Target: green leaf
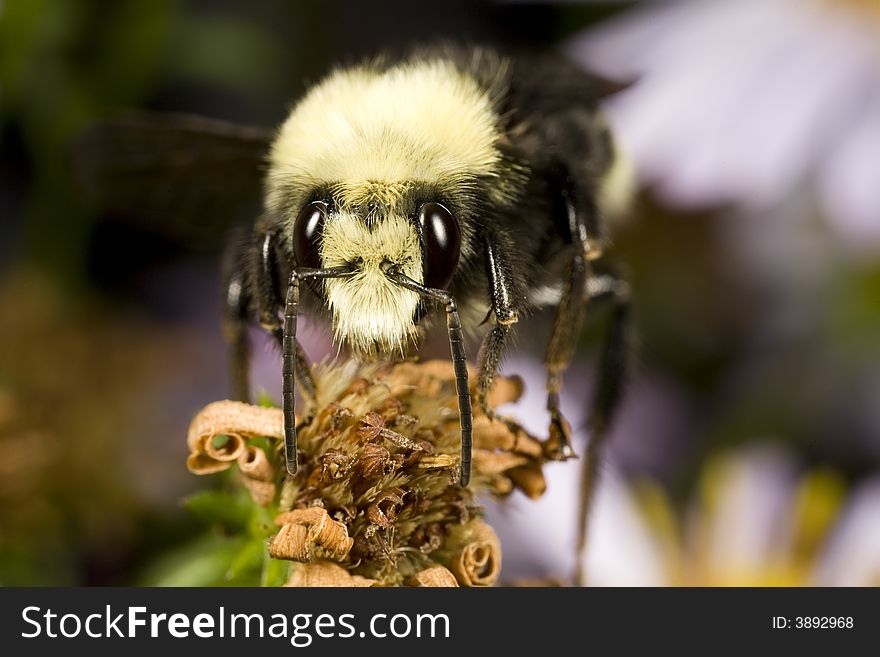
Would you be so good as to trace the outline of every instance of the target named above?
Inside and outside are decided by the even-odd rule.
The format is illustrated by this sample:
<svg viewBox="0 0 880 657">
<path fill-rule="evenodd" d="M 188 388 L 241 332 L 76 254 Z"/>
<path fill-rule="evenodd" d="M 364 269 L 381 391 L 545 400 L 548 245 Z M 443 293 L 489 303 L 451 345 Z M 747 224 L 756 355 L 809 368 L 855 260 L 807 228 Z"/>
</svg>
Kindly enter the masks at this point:
<svg viewBox="0 0 880 657">
<path fill-rule="evenodd" d="M 259 389 L 256 394 L 256 405 L 267 408 L 278 408 L 279 405 L 269 393 L 269 392 L 264 389 Z"/>
<path fill-rule="evenodd" d="M 249 440 L 248 443 L 253 446 L 262 449 L 266 454 L 270 461 L 270 462 L 274 462 L 274 458 L 276 441 L 272 439 L 264 437 L 254 437 Z"/>
<path fill-rule="evenodd" d="M 226 575 L 235 559 L 242 549 L 242 540 L 216 536 L 204 536 L 165 555 L 148 567 L 136 583 L 142 586 L 165 586 L 169 587 L 214 586 L 226 584 Z"/>
<path fill-rule="evenodd" d="M 247 531 L 250 535 L 264 539 L 274 533 L 277 529 L 274 524 L 274 518 L 278 510 L 273 506 L 266 508 L 253 504 L 251 512 L 248 521 Z"/>
<path fill-rule="evenodd" d="M 219 490 L 207 490 L 195 494 L 185 499 L 183 503 L 184 507 L 198 519 L 210 525 L 220 524 L 232 532 L 240 532 L 249 527 L 252 511 L 254 506 L 247 494 L 233 494 L 227 491 Z"/>
<path fill-rule="evenodd" d="M 258 586 L 261 580 L 263 563 L 267 551 L 265 539 L 257 538 L 246 543 L 235 557 L 225 575 L 227 583 L 236 585 L 251 586 Z"/>
<path fill-rule="evenodd" d="M 263 566 L 260 585 L 264 587 L 276 587 L 281 586 L 289 580 L 290 562 L 285 560 L 274 559 L 270 557 L 267 549 L 264 554 Z"/>
</svg>

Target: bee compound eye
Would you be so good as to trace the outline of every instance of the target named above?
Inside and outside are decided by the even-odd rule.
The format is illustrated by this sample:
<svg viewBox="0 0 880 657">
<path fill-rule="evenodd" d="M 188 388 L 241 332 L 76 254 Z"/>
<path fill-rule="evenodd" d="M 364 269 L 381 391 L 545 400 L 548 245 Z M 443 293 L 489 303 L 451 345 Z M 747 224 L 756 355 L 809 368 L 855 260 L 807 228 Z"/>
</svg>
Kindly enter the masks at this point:
<svg viewBox="0 0 880 657">
<path fill-rule="evenodd" d="M 295 222 L 293 232 L 293 240 L 294 256 L 299 267 L 319 268 L 321 264 L 319 250 L 321 237 L 323 233 L 328 211 L 327 204 L 321 201 L 315 201 L 307 204 L 302 208 Z"/>
<path fill-rule="evenodd" d="M 460 254 L 461 240 L 459 225 L 449 210 L 439 203 L 430 202 L 422 205 L 419 214 L 419 221 L 425 247 L 425 261 L 424 284 L 429 287 L 443 289 L 448 287 L 456 270 Z"/>
</svg>

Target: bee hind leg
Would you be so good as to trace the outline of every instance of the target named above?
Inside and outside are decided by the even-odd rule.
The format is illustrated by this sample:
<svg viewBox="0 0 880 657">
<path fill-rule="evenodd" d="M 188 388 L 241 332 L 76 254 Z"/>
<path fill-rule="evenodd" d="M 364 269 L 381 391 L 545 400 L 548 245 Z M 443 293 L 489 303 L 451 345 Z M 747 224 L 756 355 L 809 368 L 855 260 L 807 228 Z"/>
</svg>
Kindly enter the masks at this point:
<svg viewBox="0 0 880 657">
<path fill-rule="evenodd" d="M 621 279 L 607 275 L 593 276 L 588 280 L 586 293 L 588 301 L 611 304 L 610 324 L 600 353 L 596 385 L 587 426 L 589 435 L 586 451 L 582 460 L 579 497 L 579 514 L 577 556 L 575 582 L 584 586 L 583 556 L 587 542 L 589 515 L 599 477 L 599 466 L 608 439 L 610 426 L 621 399 L 629 370 L 632 345 L 632 327 L 629 285 Z"/>
<path fill-rule="evenodd" d="M 247 402 L 250 400 L 249 366 L 250 362 L 250 346 L 248 338 L 248 326 L 251 318 L 249 311 L 249 298 L 246 282 L 243 242 L 236 239 L 230 242 L 223 265 L 223 275 L 225 296 L 223 306 L 223 332 L 229 349 L 230 359 L 229 381 L 230 385 L 230 393 L 235 400 Z"/>
</svg>

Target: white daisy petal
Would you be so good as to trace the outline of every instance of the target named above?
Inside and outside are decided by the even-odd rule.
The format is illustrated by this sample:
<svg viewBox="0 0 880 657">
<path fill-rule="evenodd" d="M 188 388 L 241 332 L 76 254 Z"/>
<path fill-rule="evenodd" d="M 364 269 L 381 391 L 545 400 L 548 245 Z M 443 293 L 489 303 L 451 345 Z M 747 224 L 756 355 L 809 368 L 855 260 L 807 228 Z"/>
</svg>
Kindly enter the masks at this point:
<svg viewBox="0 0 880 657">
<path fill-rule="evenodd" d="M 689 0 L 644 6 L 572 39 L 566 51 L 587 67 L 612 76 L 639 79 L 635 86 L 607 102 L 607 110 L 622 147 L 630 154 L 641 182 L 652 187 L 669 203 L 690 208 L 733 203 L 751 211 L 765 211 L 791 201 L 818 177 L 822 203 L 832 222 L 853 242 L 866 235 L 875 246 L 880 239 L 880 196 L 876 177 L 880 171 L 880 144 L 876 134 L 879 111 L 866 107 L 866 96 L 880 87 L 880 32 L 874 19 L 847 5 L 819 0 Z"/>
<path fill-rule="evenodd" d="M 831 539 L 826 547 L 817 572 L 817 583 L 822 586 L 880 586 L 880 478 L 875 478 L 862 484 L 852 495 L 848 506 L 834 530 Z"/>
</svg>

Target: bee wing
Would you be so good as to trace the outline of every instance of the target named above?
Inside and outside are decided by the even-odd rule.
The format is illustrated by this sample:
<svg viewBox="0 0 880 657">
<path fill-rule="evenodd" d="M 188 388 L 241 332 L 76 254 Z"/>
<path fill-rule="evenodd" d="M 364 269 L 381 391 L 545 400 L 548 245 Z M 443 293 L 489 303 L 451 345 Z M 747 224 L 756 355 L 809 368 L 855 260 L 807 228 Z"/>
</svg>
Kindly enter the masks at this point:
<svg viewBox="0 0 880 657">
<path fill-rule="evenodd" d="M 72 160 L 75 174 L 84 191 L 104 210 L 117 217 L 136 222 L 141 227 L 193 246 L 203 246 L 215 243 L 224 236 L 226 228 L 249 206 L 258 203 L 266 158 L 273 134 L 270 130 L 188 115 L 148 113 L 124 116 L 94 125 L 73 144 Z"/>
</svg>

